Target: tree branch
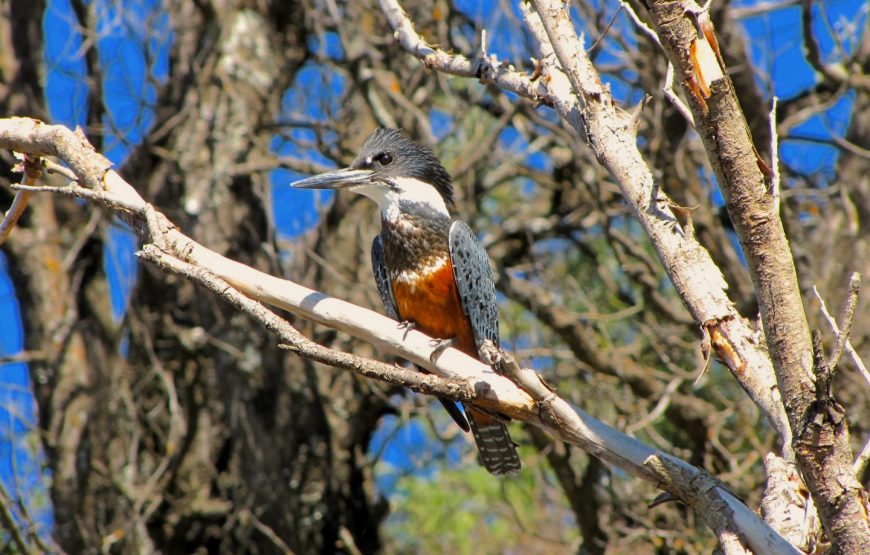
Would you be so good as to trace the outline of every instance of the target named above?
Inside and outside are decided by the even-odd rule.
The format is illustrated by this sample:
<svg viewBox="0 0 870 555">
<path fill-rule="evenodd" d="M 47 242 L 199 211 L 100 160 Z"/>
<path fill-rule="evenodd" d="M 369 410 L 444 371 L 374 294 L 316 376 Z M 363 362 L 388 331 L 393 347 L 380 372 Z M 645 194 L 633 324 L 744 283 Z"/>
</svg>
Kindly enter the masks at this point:
<svg viewBox="0 0 870 555">
<path fill-rule="evenodd" d="M 827 364 L 830 367 L 831 371 L 835 371 L 839 364 L 850 335 L 856 308 L 861 281 L 861 274 L 856 272 L 850 276 L 849 286 L 846 299 L 839 320 L 839 331 L 836 345 Z"/>
<path fill-rule="evenodd" d="M 845 338 L 844 349 L 851 357 L 853 363 L 867 382 L 870 386 L 870 372 L 852 345 L 848 337 Z M 816 297 L 819 302 L 821 312 L 825 319 L 827 320 L 833 331 L 838 337 L 842 336 L 840 328 L 835 319 L 830 313 L 824 300 L 816 287 L 814 285 L 813 290 Z"/>
<path fill-rule="evenodd" d="M 18 191 L 15 196 L 12 205 L 6 212 L 0 224 L 0 246 L 4 243 L 21 216 L 27 207 L 31 193 L 27 191 Z M 21 183 L 25 185 L 32 185 L 41 174 L 41 170 L 30 157 L 23 156 L 18 169 L 23 174 Z"/>
<path fill-rule="evenodd" d="M 441 72 L 462 77 L 476 78 L 485 83 L 493 84 L 504 90 L 516 93 L 535 102 L 548 105 L 552 104 L 544 84 L 523 73 L 516 71 L 512 65 L 498 61 L 494 54 L 471 60 L 461 55 L 451 54 L 428 45 L 416 32 L 407 16 L 397 2 L 389 0 L 381 0 L 380 5 L 394 31 L 394 36 L 404 49 L 415 55 L 427 68 L 436 69 Z"/>
<path fill-rule="evenodd" d="M 418 393 L 441 396 L 460 401 L 472 401 L 480 397 L 479 392 L 471 382 L 460 378 L 445 378 L 383 363 L 378 361 L 324 347 L 308 339 L 285 320 L 258 302 L 245 296 L 228 283 L 205 268 L 184 262 L 150 244 L 146 244 L 138 254 L 140 258 L 153 264 L 165 272 L 177 274 L 205 287 L 237 309 L 251 317 L 277 336 L 282 342 L 281 347 L 296 353 L 301 357 L 342 369 L 353 371 L 365 377 L 408 388 Z"/>
<path fill-rule="evenodd" d="M 726 293 L 727 286 L 714 262 L 692 234 L 679 231 L 679 225 L 670 208 L 673 203 L 658 186 L 636 146 L 636 130 L 625 113 L 618 109 L 586 56 L 560 3 L 539 1 L 534 3 L 538 14 L 534 14 L 524 5 L 520 5 L 530 29 L 539 43 L 544 59 L 548 61 L 552 78 L 548 82 L 557 110 L 569 123 L 577 120 L 572 114 L 578 109 L 575 98 L 585 99 L 582 120 L 589 129 L 587 137 L 597 157 L 617 182 L 627 203 L 646 231 L 670 279 L 684 303 L 706 336 L 719 338 L 711 346 L 750 397 L 764 413 L 783 439 L 787 458 L 791 457 L 791 436 L 769 359 L 754 341 L 755 334 L 737 312 Z M 557 51 L 554 46 L 560 42 L 568 42 Z M 576 130 L 582 134 L 584 128 L 574 124 Z"/>
<path fill-rule="evenodd" d="M 627 114 L 616 108 L 608 91 L 604 88 L 575 36 L 569 51 L 576 52 L 584 71 L 582 75 L 575 71 L 575 81 L 581 84 L 588 82 L 592 84 L 575 92 L 566 74 L 562 72 L 540 18 L 521 2 L 520 8 L 541 49 L 543 75 L 537 82 L 546 92 L 537 89 L 532 93 L 498 80 L 489 81 L 506 90 L 536 101 L 545 96 L 560 116 L 571 124 L 578 133 L 587 137 L 598 158 L 615 179 L 634 214 L 642 224 L 679 295 L 705 335 L 714 333 L 719 340 L 712 347 L 783 440 L 786 457 L 791 459 L 791 433 L 777 388 L 772 366 L 764 351 L 757 344 L 754 332 L 738 314 L 726 293 L 727 286 L 708 253 L 693 236 L 678 232 L 676 219 L 670 211 L 670 201 L 657 186 L 636 145 L 636 132 Z M 464 57 L 438 51 L 438 56 L 430 56 L 431 52 L 395 0 L 381 0 L 380 4 L 403 47 L 432 69 L 455 75 L 475 77 Z M 561 3 L 547 3 L 558 13 Z M 585 100 L 582 114 L 578 96 Z M 464 67 L 470 71 L 457 72 L 456 67 Z M 588 134 L 586 124 L 594 127 Z"/>
<path fill-rule="evenodd" d="M 819 393 L 813 379 L 813 350 L 790 247 L 777 209 L 777 201 L 769 187 L 773 174 L 757 151 L 720 52 L 714 27 L 708 13 L 693 2 L 650 0 L 649 11 L 670 60 L 675 66 L 714 171 L 748 263 L 757 295 L 768 348 L 794 437 L 801 440 L 796 448 L 798 464 L 816 503 L 824 526 L 834 545 L 844 553 L 870 553 L 870 531 L 863 505 L 864 492 L 851 473 L 852 454 L 847 426 L 835 418 L 819 417 Z M 827 437 L 820 445 L 816 431 Z M 811 432 L 810 423 L 821 428 Z"/>
</svg>

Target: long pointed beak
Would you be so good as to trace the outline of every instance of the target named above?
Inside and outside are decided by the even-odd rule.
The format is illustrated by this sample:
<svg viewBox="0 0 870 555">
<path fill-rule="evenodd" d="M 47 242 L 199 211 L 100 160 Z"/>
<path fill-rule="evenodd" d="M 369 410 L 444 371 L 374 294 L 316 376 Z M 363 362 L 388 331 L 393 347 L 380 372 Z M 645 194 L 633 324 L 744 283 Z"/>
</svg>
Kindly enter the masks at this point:
<svg viewBox="0 0 870 555">
<path fill-rule="evenodd" d="M 327 172 L 301 180 L 294 182 L 290 185 L 294 188 L 307 189 L 341 189 L 369 182 L 374 172 L 370 170 L 360 169 L 344 168 L 338 170 Z"/>
</svg>

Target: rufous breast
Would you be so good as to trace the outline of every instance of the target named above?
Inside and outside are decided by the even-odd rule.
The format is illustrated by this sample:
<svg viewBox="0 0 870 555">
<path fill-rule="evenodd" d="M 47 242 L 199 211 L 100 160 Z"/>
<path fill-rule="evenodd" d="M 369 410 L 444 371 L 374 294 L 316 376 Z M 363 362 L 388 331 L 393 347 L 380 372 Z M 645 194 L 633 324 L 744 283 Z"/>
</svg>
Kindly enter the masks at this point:
<svg viewBox="0 0 870 555">
<path fill-rule="evenodd" d="M 415 322 L 415 328 L 437 339 L 456 339 L 455 347 L 472 356 L 477 357 L 475 343 L 469 320 L 462 309 L 455 282 L 452 265 L 449 259 L 444 257 L 427 266 L 424 270 L 419 272 L 404 272 L 392 280 L 393 293 L 399 316 L 403 320 Z"/>
</svg>

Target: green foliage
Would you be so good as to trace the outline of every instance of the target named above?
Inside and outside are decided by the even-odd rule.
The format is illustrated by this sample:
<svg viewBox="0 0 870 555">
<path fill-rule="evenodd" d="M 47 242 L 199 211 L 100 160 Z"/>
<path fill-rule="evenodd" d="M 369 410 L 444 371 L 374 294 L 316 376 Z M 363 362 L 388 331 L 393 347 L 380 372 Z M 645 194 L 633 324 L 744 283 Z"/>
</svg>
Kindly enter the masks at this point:
<svg viewBox="0 0 870 555">
<path fill-rule="evenodd" d="M 539 552 L 543 545 L 569 550 L 578 539 L 578 533 L 571 513 L 560 489 L 541 486 L 553 481 L 552 473 L 532 448 L 521 446 L 520 454 L 526 466 L 517 477 L 501 478 L 491 476 L 467 457 L 457 466 L 451 468 L 441 463 L 437 472 L 429 477 L 413 474 L 402 477 L 397 484 L 396 493 L 391 497 L 392 511 L 386 522 L 386 534 L 390 539 L 390 551 L 397 553 L 453 553 L 458 554 L 524 552 Z M 510 432 L 522 443 L 522 436 L 516 426 Z"/>
</svg>

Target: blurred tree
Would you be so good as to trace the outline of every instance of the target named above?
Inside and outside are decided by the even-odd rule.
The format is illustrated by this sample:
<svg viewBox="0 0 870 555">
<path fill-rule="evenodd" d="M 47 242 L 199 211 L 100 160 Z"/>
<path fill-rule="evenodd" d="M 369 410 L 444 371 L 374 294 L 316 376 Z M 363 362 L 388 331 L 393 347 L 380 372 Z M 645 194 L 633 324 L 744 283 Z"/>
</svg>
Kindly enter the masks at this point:
<svg viewBox="0 0 870 555">
<path fill-rule="evenodd" d="M 310 285 L 363 306 L 381 307 L 369 270 L 368 248 L 379 223 L 372 205 L 340 194 L 317 215 L 311 194 L 287 189 L 292 177 L 347 163 L 373 126 L 401 127 L 435 149 L 455 179 L 459 215 L 481 233 L 498 273 L 503 334 L 521 359 L 546 375 L 565 397 L 612 425 L 712 472 L 752 507 L 758 507 L 765 484 L 763 456 L 782 447 L 759 411 L 718 361 L 704 374 L 698 329 L 665 276 L 648 240 L 590 149 L 553 112 L 478 83 L 431 72 L 397 45 L 376 2 L 71 2 L 7 1 L 0 19 L 0 114 L 33 116 L 78 124 L 144 196 L 194 239 L 236 260 Z M 433 552 L 709 553 L 716 539 L 691 512 L 676 503 L 647 508 L 657 491 L 530 427 L 513 427 L 527 467 L 519 481 L 500 482 L 474 466 L 472 451 L 427 400 L 284 354 L 269 334 L 187 283 L 142 266 L 129 293 L 124 278 L 124 230 L 107 215 L 66 199 L 38 195 L 4 247 L 21 309 L 54 511 L 53 539 L 67 552 Z M 822 6 L 807 2 L 715 3 L 712 8 L 724 54 L 759 152 L 770 160 L 768 109 L 772 95 L 782 96 L 777 121 L 783 167 L 782 209 L 811 325 L 833 337 L 811 292 L 814 285 L 831 307 L 839 306 L 850 271 L 869 269 L 870 172 L 867 165 L 870 39 L 866 2 L 854 1 Z M 697 237 L 723 272 L 741 315 L 755 320 L 758 309 L 753 286 L 697 134 L 662 93 L 668 63 L 655 42 L 637 28 L 617 1 L 572 4 L 571 13 L 599 70 L 625 108 L 653 95 L 640 117 L 640 143 L 664 190 L 690 213 Z M 430 43 L 471 56 L 485 50 L 521 67 L 536 52 L 513 3 L 431 1 L 404 5 L 417 29 Z M 857 453 L 870 432 L 868 384 L 848 359 L 833 388 L 848 410 Z M 864 361 L 870 359 L 870 296 L 861 296 L 851 342 Z M 323 345 L 373 355 L 372 347 L 301 321 L 295 324 Z M 4 152 L 0 181 L 14 182 L 11 156 Z M 410 425 L 407 419 L 425 415 L 429 426 Z M 407 440 L 411 427 L 426 437 Z"/>
</svg>

